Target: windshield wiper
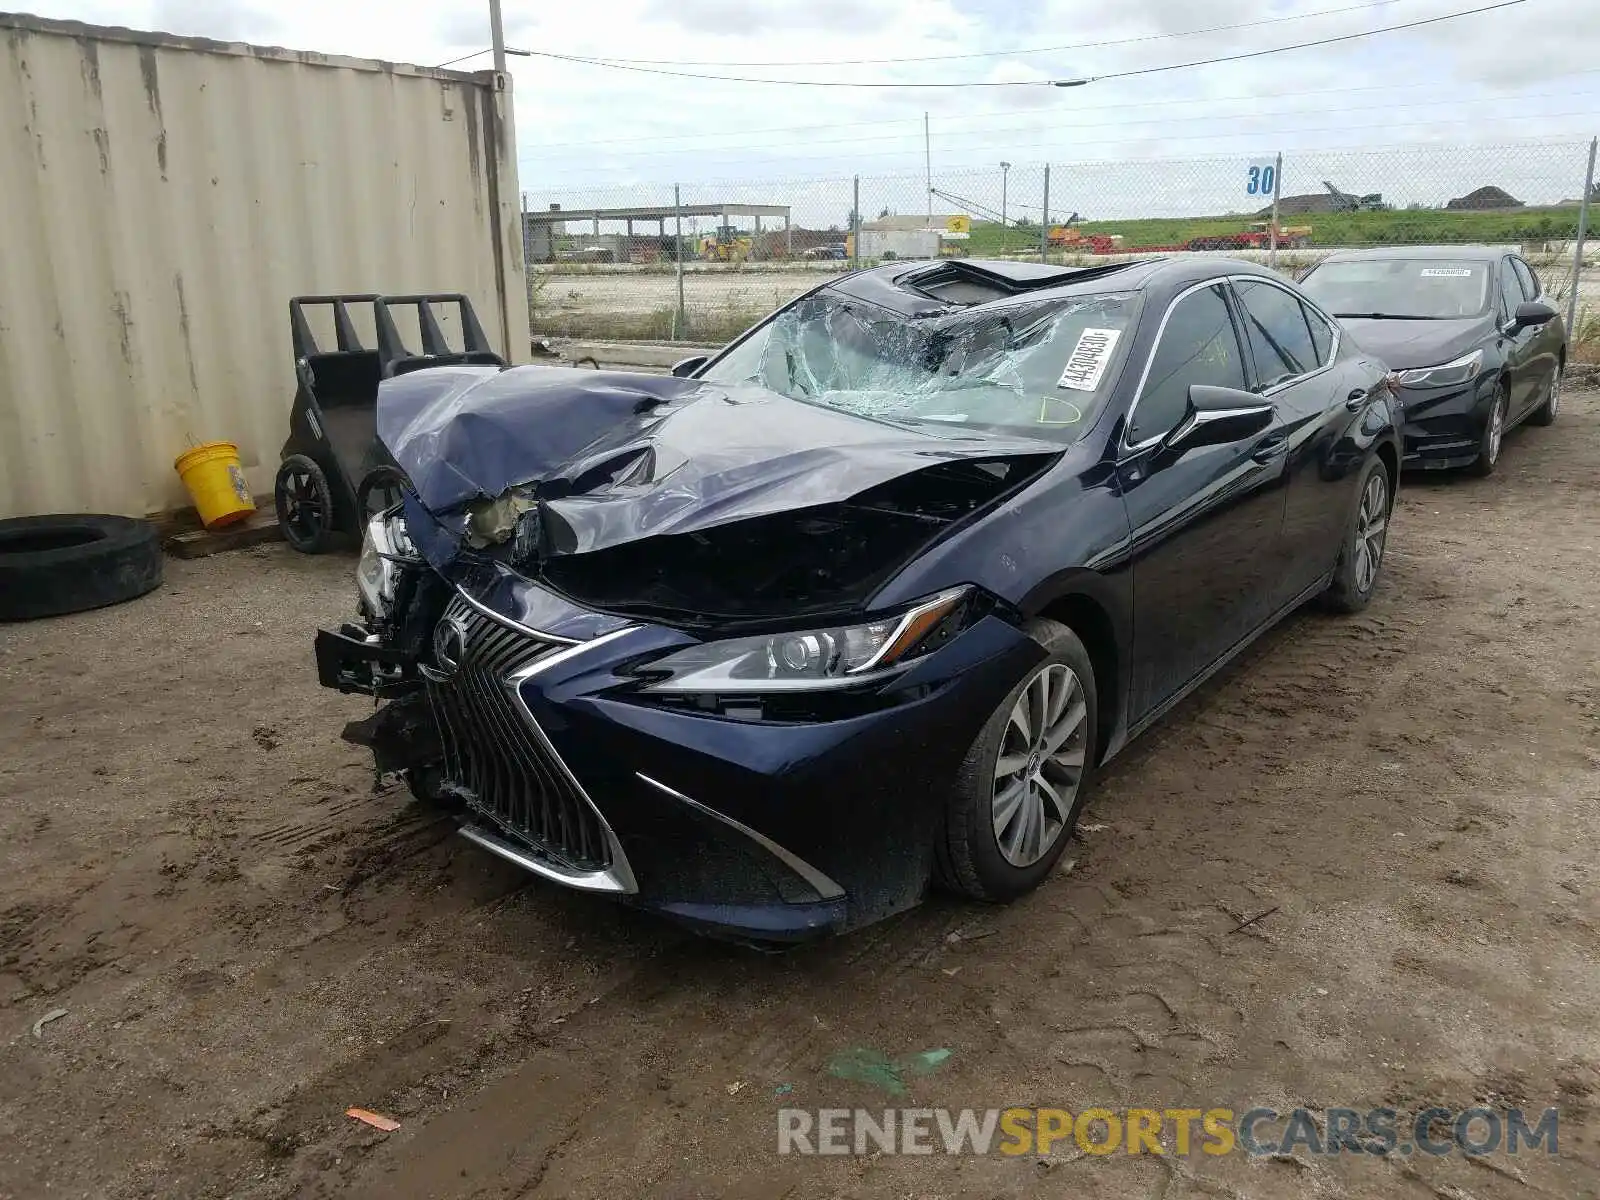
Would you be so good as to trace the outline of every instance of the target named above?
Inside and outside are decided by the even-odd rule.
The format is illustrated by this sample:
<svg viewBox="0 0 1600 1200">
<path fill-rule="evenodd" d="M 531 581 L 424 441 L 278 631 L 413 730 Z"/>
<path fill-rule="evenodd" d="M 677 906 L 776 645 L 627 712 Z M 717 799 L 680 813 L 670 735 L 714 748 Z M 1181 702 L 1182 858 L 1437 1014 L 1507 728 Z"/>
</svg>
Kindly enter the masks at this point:
<svg viewBox="0 0 1600 1200">
<path fill-rule="evenodd" d="M 1400 314 L 1381 312 L 1336 312 L 1332 315 L 1338 318 L 1349 318 L 1428 321 L 1437 320 L 1454 319 L 1439 316 L 1408 314 Z"/>
</svg>

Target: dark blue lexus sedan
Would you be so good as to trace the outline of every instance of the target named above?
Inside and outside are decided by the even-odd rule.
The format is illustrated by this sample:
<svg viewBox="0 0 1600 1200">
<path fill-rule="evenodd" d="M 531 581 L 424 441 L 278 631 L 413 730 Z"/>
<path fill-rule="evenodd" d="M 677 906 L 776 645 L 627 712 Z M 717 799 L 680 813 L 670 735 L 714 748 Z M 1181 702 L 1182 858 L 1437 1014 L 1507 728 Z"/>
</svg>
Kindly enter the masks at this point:
<svg viewBox="0 0 1600 1200">
<path fill-rule="evenodd" d="M 362 620 L 316 637 L 321 682 L 386 701 L 345 733 L 429 802 L 451 805 L 471 841 L 551 881 L 620 897 L 708 931 L 758 942 L 790 941 L 868 923 L 916 903 L 934 881 L 978 899 L 1008 901 L 1039 885 L 1062 854 L 1098 766 L 1283 615 L 1313 597 L 1345 613 L 1365 606 L 1379 578 L 1402 452 L 1387 367 L 1360 350 L 1324 308 L 1258 266 L 1212 257 L 1081 268 L 968 260 L 894 264 L 833 279 L 791 303 L 712 358 L 686 361 L 669 377 L 538 367 L 441 366 L 383 382 L 377 434 L 406 476 L 403 504 L 371 520 L 357 577 Z"/>
</svg>

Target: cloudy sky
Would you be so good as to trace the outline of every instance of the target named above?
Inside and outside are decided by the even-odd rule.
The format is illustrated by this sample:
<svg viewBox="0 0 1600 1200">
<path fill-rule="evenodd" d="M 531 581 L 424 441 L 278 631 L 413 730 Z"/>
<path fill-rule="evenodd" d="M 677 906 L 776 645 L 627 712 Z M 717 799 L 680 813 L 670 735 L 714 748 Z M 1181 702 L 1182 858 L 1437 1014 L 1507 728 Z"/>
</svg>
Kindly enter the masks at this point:
<svg viewBox="0 0 1600 1200">
<path fill-rule="evenodd" d="M 1135 193 L 1144 211 L 1192 210 L 1196 192 L 1236 191 L 1247 159 L 1285 153 L 1285 192 L 1316 190 L 1329 177 L 1346 190 L 1437 202 L 1460 183 L 1498 182 L 1531 200 L 1558 200 L 1581 192 L 1582 162 L 1572 147 L 1600 129 L 1600 1 L 1538 0 L 1403 32 L 1214 65 L 1103 80 L 1079 87 L 979 86 L 1101 76 L 1293 45 L 1480 7 L 1493 0 L 1280 0 L 1250 6 L 1231 0 L 657 0 L 502 0 L 509 46 L 580 57 L 636 60 L 631 71 L 539 57 L 514 59 L 521 182 L 534 198 L 624 203 L 675 180 L 761 198 L 763 181 L 872 177 L 861 207 L 913 212 L 923 203 L 923 113 L 930 116 L 934 185 L 997 204 L 1001 161 L 1011 162 L 1007 199 L 1014 213 L 1039 204 L 1043 162 L 1053 163 L 1053 210 L 1074 191 L 1094 192 L 1105 211 L 1108 191 Z M 434 65 L 488 46 L 486 0 L 24 0 L 22 6 L 43 15 Z M 687 78 L 653 71 L 913 86 L 890 88 L 801 87 Z M 1497 152 L 1482 147 L 1529 139 L 1564 140 L 1565 147 Z M 1437 148 L 1424 156 L 1373 149 L 1420 143 Z M 461 68 L 487 67 L 486 55 Z"/>
</svg>

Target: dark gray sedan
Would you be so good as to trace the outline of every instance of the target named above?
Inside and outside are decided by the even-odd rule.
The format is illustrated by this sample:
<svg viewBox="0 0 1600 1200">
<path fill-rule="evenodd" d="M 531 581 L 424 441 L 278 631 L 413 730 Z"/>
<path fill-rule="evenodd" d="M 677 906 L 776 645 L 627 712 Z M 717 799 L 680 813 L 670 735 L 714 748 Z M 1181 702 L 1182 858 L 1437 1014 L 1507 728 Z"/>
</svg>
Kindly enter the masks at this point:
<svg viewBox="0 0 1600 1200">
<path fill-rule="evenodd" d="M 1304 290 L 1343 322 L 1357 342 L 1395 369 L 1404 411 L 1405 466 L 1429 468 L 1467 467 L 1479 475 L 1489 475 L 1497 464 L 1504 434 L 1522 421 L 1549 426 L 1557 416 L 1567 349 L 1566 327 L 1532 267 L 1521 257 L 1500 247 L 1403 247 L 1340 252 L 1323 261 L 1300 281 Z"/>
</svg>

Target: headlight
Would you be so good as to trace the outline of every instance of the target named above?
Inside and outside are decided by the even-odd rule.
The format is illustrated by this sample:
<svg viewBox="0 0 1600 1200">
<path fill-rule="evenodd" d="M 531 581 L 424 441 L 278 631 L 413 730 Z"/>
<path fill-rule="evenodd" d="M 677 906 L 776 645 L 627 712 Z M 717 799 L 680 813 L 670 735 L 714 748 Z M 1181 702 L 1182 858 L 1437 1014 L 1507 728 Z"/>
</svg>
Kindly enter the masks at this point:
<svg viewBox="0 0 1600 1200">
<path fill-rule="evenodd" d="M 901 613 L 868 623 L 715 641 L 676 652 L 641 668 L 646 674 L 665 676 L 650 683 L 645 690 L 660 693 L 752 693 L 811 690 L 854 685 L 876 679 L 942 643 L 953 632 L 969 588 L 948 590 Z"/>
<path fill-rule="evenodd" d="M 397 558 L 409 557 L 413 552 L 406 530 L 401 508 L 397 507 L 374 517 L 368 522 L 356 574 L 357 584 L 363 610 L 371 617 L 378 619 L 386 618 L 393 603 Z"/>
<path fill-rule="evenodd" d="M 1398 381 L 1401 385 L 1413 387 L 1436 387 L 1462 384 L 1470 381 L 1478 375 L 1482 368 L 1483 355 L 1481 350 L 1477 350 L 1461 358 L 1441 365 L 1403 371 L 1398 374 Z"/>
</svg>

